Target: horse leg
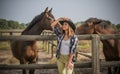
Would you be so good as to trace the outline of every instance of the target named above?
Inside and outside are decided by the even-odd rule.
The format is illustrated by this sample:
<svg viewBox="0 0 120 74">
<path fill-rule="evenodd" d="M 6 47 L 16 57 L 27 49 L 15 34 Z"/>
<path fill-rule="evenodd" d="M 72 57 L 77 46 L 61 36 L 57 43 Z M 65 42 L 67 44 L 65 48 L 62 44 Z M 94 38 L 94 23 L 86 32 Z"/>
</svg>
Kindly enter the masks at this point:
<svg viewBox="0 0 120 74">
<path fill-rule="evenodd" d="M 114 74 L 118 73 L 117 72 L 117 69 L 119 68 L 115 67 L 114 70 Z"/>
<path fill-rule="evenodd" d="M 120 74 L 120 67 L 115 67 L 114 70 L 114 74 Z"/>
<path fill-rule="evenodd" d="M 29 64 L 36 64 L 36 57 L 35 59 L 29 62 Z M 29 74 L 34 74 L 35 70 L 36 69 L 30 69 L 29 72 Z"/>
<path fill-rule="evenodd" d="M 118 74 L 120 74 L 120 67 L 118 67 Z"/>
<path fill-rule="evenodd" d="M 29 64 L 36 64 L 38 60 L 38 49 L 36 44 L 36 40 L 32 47 L 34 55 L 35 58 L 29 61 Z M 34 74 L 35 70 L 36 69 L 30 69 L 29 72 L 29 74 Z"/>
<path fill-rule="evenodd" d="M 20 64 L 25 64 L 26 63 L 25 60 L 21 59 L 20 62 Z M 27 74 L 27 73 L 26 69 L 23 69 L 22 72 L 22 74 Z"/>
<path fill-rule="evenodd" d="M 108 67 L 108 74 L 112 74 L 111 67 Z"/>
<path fill-rule="evenodd" d="M 29 72 L 29 74 L 34 74 L 35 70 L 36 69 L 30 69 Z"/>
</svg>

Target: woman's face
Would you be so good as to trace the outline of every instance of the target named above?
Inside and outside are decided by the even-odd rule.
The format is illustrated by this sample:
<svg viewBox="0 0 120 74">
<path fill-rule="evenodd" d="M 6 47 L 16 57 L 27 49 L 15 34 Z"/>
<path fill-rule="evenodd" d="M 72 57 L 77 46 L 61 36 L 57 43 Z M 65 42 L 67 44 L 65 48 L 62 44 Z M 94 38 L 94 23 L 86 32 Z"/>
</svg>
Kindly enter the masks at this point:
<svg viewBox="0 0 120 74">
<path fill-rule="evenodd" d="M 62 29 L 66 31 L 67 30 L 69 30 L 69 24 L 66 22 L 64 22 L 62 26 Z"/>
</svg>

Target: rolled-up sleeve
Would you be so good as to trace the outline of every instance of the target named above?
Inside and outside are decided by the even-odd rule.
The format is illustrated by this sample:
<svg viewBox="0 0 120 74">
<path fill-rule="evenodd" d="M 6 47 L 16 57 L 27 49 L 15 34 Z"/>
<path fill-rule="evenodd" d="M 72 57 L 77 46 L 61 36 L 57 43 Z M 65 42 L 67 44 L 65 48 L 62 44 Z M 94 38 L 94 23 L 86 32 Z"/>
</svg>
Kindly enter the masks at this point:
<svg viewBox="0 0 120 74">
<path fill-rule="evenodd" d="M 78 44 L 78 40 L 77 35 L 74 40 L 74 44 L 72 44 L 71 48 L 71 52 L 69 53 L 74 54 L 76 52 L 76 48 Z"/>
<path fill-rule="evenodd" d="M 58 27 L 54 27 L 53 30 L 54 33 L 59 37 L 62 33 Z"/>
</svg>

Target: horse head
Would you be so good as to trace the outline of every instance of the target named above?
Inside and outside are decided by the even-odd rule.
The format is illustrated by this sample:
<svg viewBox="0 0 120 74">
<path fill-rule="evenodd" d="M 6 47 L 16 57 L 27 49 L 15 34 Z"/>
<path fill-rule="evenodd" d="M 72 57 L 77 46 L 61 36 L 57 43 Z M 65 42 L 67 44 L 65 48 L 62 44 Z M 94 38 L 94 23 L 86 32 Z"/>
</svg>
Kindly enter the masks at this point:
<svg viewBox="0 0 120 74">
<path fill-rule="evenodd" d="M 43 27 L 44 30 L 52 30 L 51 25 L 50 27 L 51 24 L 55 19 L 52 13 L 52 7 L 48 12 L 48 6 L 43 13 L 44 14 L 43 18 L 42 23 L 44 23 L 42 27 Z"/>
<path fill-rule="evenodd" d="M 91 18 L 87 20 L 83 23 L 83 24 L 78 27 L 77 28 L 76 30 L 78 34 L 113 34 L 114 33 L 114 29 L 113 26 L 110 21 L 103 20 L 95 18 Z"/>
<path fill-rule="evenodd" d="M 110 21 L 102 20 L 101 21 L 101 22 L 97 24 L 95 24 L 95 30 L 94 28 L 95 34 L 114 34 L 115 32 L 114 24 L 113 26 L 112 23 Z"/>
<path fill-rule="evenodd" d="M 49 7 L 47 7 L 44 12 L 43 12 L 39 15 L 38 15 L 31 21 L 29 25 L 22 33 L 22 34 L 27 35 L 27 34 L 31 35 L 36 34 L 34 35 L 42 34 L 40 33 L 44 30 L 52 30 L 51 26 L 49 25 L 55 20 L 53 15 L 52 12 L 52 7 L 49 11 L 48 8 Z"/>
</svg>

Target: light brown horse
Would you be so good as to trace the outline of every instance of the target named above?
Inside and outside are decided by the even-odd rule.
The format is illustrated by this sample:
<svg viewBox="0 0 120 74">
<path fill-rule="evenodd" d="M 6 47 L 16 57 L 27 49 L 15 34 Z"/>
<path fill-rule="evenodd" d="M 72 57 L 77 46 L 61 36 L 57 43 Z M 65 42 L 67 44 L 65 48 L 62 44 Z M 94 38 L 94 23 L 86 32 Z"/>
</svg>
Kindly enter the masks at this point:
<svg viewBox="0 0 120 74">
<path fill-rule="evenodd" d="M 24 64 L 28 63 L 29 64 L 36 63 L 36 59 L 38 55 L 38 49 L 36 43 L 36 41 L 13 41 L 11 42 L 11 46 L 12 52 L 14 57 L 18 59 L 20 62 L 20 64 Z M 48 7 L 47 7 L 44 12 L 43 12 L 39 15 L 34 18 L 29 25 L 22 33 L 22 35 L 39 35 L 41 34 L 43 30 L 52 30 L 51 26 L 49 25 L 55 20 L 54 17 L 51 12 L 52 12 L 52 9 L 48 10 Z M 29 72 L 30 74 L 34 74 L 34 70 L 30 70 Z M 27 71 L 23 70 L 23 74 L 26 74 L 26 72 Z"/>
<path fill-rule="evenodd" d="M 110 21 L 103 20 L 95 18 L 91 18 L 87 20 L 83 23 L 83 24 L 78 27 L 77 26 L 76 32 L 77 30 L 77 33 L 81 35 L 82 34 L 99 34 L 97 35 L 104 34 L 120 34 L 120 33 L 117 32 L 117 31 L 113 26 Z M 120 40 L 112 39 L 110 40 L 101 40 L 103 44 L 103 51 L 106 61 L 120 61 Z M 120 68 L 117 68 L 117 66 L 114 70 L 114 74 L 120 74 Z M 108 74 L 112 74 L 111 68 L 108 68 Z"/>
</svg>

